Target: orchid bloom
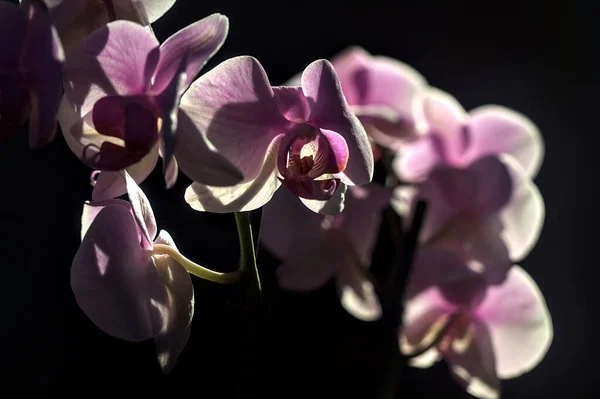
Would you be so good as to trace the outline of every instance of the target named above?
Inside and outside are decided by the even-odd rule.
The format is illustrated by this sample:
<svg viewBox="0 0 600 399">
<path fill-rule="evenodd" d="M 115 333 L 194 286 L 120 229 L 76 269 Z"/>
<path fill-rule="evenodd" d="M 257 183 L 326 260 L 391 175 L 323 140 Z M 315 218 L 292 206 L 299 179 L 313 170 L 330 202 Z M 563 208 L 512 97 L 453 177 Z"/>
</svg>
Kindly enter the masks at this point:
<svg viewBox="0 0 600 399">
<path fill-rule="evenodd" d="M 444 260 L 444 270 L 437 274 L 429 274 L 429 288 L 416 293 L 413 297 L 406 300 L 402 327 L 399 333 L 399 342 L 401 353 L 412 357 L 407 364 L 421 368 L 430 367 L 442 358 L 446 361 L 454 377 L 470 394 L 483 399 L 495 399 L 500 397 L 500 380 L 516 377 L 531 370 L 541 362 L 550 347 L 553 337 L 553 328 L 551 318 L 542 294 L 532 278 L 519 266 L 512 266 L 505 280 L 499 285 L 489 285 L 484 275 L 472 272 L 467 264 L 450 252 L 434 256 Z M 413 291 L 409 280 L 409 290 Z"/>
<path fill-rule="evenodd" d="M 483 268 L 491 269 L 487 272 L 497 282 L 502 281 L 507 271 L 513 263 L 521 261 L 530 251 L 538 240 L 544 220 L 545 212 L 543 199 L 535 184 L 527 177 L 526 173 L 514 158 L 504 155 L 500 157 L 490 156 L 481 158 L 465 168 L 455 168 L 447 166 L 438 166 L 430 174 L 428 180 L 415 187 L 400 187 L 395 189 L 395 198 L 392 204 L 401 215 L 407 215 L 419 199 L 425 200 L 428 206 L 419 240 L 422 249 L 443 249 L 456 251 L 472 269 L 481 272 Z"/>
<path fill-rule="evenodd" d="M 370 137 L 376 142 L 384 147 L 395 149 L 415 136 L 415 125 L 413 111 L 413 106 L 415 99 L 427 86 L 425 78 L 413 68 L 406 64 L 395 59 L 383 56 L 373 56 L 360 47 L 351 47 L 334 57 L 331 61 L 339 77 L 343 92 L 349 104 L 362 123 Z"/>
<path fill-rule="evenodd" d="M 379 318 L 381 311 L 380 304 L 372 284 L 364 275 L 364 268 L 369 266 L 373 249 L 377 238 L 381 219 L 382 209 L 389 204 L 391 192 L 374 183 L 363 186 L 348 187 L 343 213 L 333 216 L 319 215 L 307 209 L 289 192 L 283 189 L 277 192 L 263 210 L 261 229 L 261 244 L 272 253 L 281 259 L 283 263 L 277 270 L 278 283 L 283 289 L 293 291 L 304 291 L 317 290 L 334 277 L 342 306 L 351 314 L 360 320 L 369 321 Z"/>
<path fill-rule="evenodd" d="M 213 14 L 177 32 L 160 45 L 154 35 L 136 23 L 125 21 L 115 21 L 95 31 L 71 51 L 64 68 L 65 95 L 61 104 L 59 119 L 66 141 L 73 152 L 88 165 L 101 171 L 92 196 L 95 200 L 116 197 L 125 193 L 119 171 L 125 169 L 138 183 L 144 180 L 155 167 L 159 154 L 163 157 L 163 170 L 168 188 L 174 184 L 178 170 L 176 155 L 182 170 L 193 179 L 216 185 L 230 185 L 241 181 L 240 172 L 223 159 L 205 142 L 201 140 L 176 146 L 178 130 L 190 125 L 189 118 L 179 110 L 179 100 L 198 72 L 223 44 L 228 31 L 228 18 L 219 14 Z M 187 151 L 191 144 L 197 156 L 190 159 L 185 152 L 180 159 L 178 147 Z"/>
<path fill-rule="evenodd" d="M 97 29 L 116 19 L 133 21 L 142 25 L 147 26 L 162 17 L 174 4 L 176 0 L 44 0 L 49 9 L 63 44 L 67 53 L 82 40 Z"/>
<path fill-rule="evenodd" d="M 13 135 L 19 127 L 29 118 L 29 143 L 32 148 L 38 148 L 52 141 L 56 131 L 56 116 L 62 92 L 61 81 L 61 74 L 64 57 L 63 49 L 47 9 L 39 0 L 25 0 L 18 6 L 5 1 L 0 2 L 0 41 L 2 45 L 2 55 L 0 59 L 0 137 L 8 137 Z"/>
<path fill-rule="evenodd" d="M 71 284 L 77 303 L 96 326 L 112 336 L 134 342 L 154 338 L 160 367 L 167 373 L 171 370 L 188 339 L 194 308 L 194 296 L 192 282 L 186 269 L 173 257 L 164 253 L 177 253 L 177 249 L 170 235 L 164 229 L 156 236 L 157 228 L 153 212 L 146 196 L 130 177 L 126 175 L 129 202 L 119 199 L 89 202 L 84 205 L 81 230 L 81 244 L 73 260 L 71 272 Z M 174 251 L 159 251 L 155 249 L 167 246 Z"/>
<path fill-rule="evenodd" d="M 327 60 L 319 60 L 310 64 L 303 72 L 300 86 L 288 86 L 272 87 L 263 68 L 253 57 L 243 56 L 227 60 L 196 80 L 181 99 L 181 109 L 188 114 L 196 129 L 180 129 L 181 139 L 191 142 L 207 138 L 220 154 L 242 171 L 244 178 L 240 184 L 230 187 L 214 187 L 197 180 L 186 191 L 185 200 L 196 210 L 216 213 L 253 210 L 267 203 L 282 184 L 313 211 L 332 214 L 338 213 L 342 206 L 343 197 L 340 190 L 342 185 L 362 185 L 370 182 L 373 174 L 373 157 L 366 133 L 358 120 L 348 107 L 332 65 Z M 194 157 L 194 146 L 189 146 L 190 158 Z"/>
<path fill-rule="evenodd" d="M 441 90 L 430 88 L 415 102 L 415 116 L 419 135 L 418 139 L 400 149 L 394 162 L 394 169 L 399 178 L 406 181 L 422 181 L 436 165 L 447 165 L 457 167 L 464 167 L 484 156 L 489 155 L 507 154 L 512 156 L 522 167 L 530 178 L 535 178 L 543 160 L 544 149 L 542 137 L 537 127 L 525 116 L 505 107 L 494 105 L 481 106 L 467 113 L 457 100 Z"/>
</svg>

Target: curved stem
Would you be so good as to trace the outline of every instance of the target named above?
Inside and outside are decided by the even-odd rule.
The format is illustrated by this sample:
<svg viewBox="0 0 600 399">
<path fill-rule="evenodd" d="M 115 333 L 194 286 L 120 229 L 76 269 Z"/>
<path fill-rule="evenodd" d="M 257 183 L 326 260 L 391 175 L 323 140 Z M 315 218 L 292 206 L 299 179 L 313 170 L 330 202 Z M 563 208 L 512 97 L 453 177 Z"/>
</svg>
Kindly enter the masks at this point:
<svg viewBox="0 0 600 399">
<path fill-rule="evenodd" d="M 171 246 L 163 244 L 153 244 L 152 254 L 161 254 L 168 255 L 178 262 L 180 264 L 191 274 L 203 279 L 224 284 L 231 284 L 240 281 L 240 273 L 239 271 L 228 273 L 215 272 L 215 271 L 208 269 L 188 259 Z"/>
</svg>

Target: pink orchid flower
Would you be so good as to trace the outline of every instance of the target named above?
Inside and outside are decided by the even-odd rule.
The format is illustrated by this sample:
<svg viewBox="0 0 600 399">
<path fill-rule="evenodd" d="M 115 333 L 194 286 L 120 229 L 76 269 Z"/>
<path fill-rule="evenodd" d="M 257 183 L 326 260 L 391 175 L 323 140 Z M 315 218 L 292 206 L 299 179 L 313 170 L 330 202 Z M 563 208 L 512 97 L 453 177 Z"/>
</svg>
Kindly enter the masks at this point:
<svg viewBox="0 0 600 399">
<path fill-rule="evenodd" d="M 415 115 L 419 138 L 401 148 L 394 163 L 394 170 L 400 179 L 406 181 L 422 181 L 436 165 L 448 165 L 456 167 L 464 167 L 486 155 L 508 154 L 512 156 L 524 169 L 529 178 L 535 177 L 542 163 L 544 151 L 543 140 L 537 127 L 527 117 L 508 108 L 496 105 L 481 106 L 467 113 L 457 100 L 441 90 L 430 88 L 415 103 Z"/>
<path fill-rule="evenodd" d="M 415 134 L 413 111 L 413 104 L 416 97 L 427 85 L 425 78 L 409 65 L 395 59 L 383 56 L 373 56 L 361 47 L 354 46 L 346 49 L 330 60 L 338 76 L 346 100 L 365 128 L 370 138 L 383 147 L 395 149 Z M 299 75 L 292 78 L 287 85 L 296 85 L 301 80 Z"/>
<path fill-rule="evenodd" d="M 399 333 L 399 344 L 402 353 L 412 357 L 409 361 L 410 366 L 422 368 L 430 367 L 442 358 L 446 361 L 454 377 L 470 394 L 483 399 L 495 399 L 500 397 L 500 379 L 514 378 L 535 368 L 545 356 L 553 340 L 553 328 L 551 318 L 542 294 L 532 278 L 520 267 L 515 265 L 509 271 L 505 280 L 499 285 L 488 285 L 484 275 L 472 272 L 459 256 L 449 252 L 435 254 L 433 258 L 444 259 L 443 273 L 430 274 L 428 287 L 406 300 L 402 327 Z M 409 280 L 409 290 L 414 292 L 413 282 Z"/>
<path fill-rule="evenodd" d="M 314 61 L 303 72 L 300 86 L 271 87 L 264 69 L 256 59 L 247 56 L 229 59 L 196 80 L 182 98 L 181 109 L 188 114 L 196 129 L 182 129 L 179 135 L 189 143 L 206 138 L 217 151 L 243 173 L 244 179 L 240 184 L 230 187 L 214 187 L 197 180 L 187 189 L 185 198 L 192 208 L 200 211 L 217 212 L 249 211 L 264 205 L 281 185 L 298 196 L 305 205 L 315 212 L 338 213 L 344 196 L 339 195 L 341 184 L 358 185 L 370 183 L 373 173 L 373 157 L 366 133 L 358 120 L 349 108 L 341 91 L 338 79 L 331 64 L 325 60 Z M 195 146 L 190 146 L 181 152 L 189 151 L 189 159 L 196 159 Z"/>
<path fill-rule="evenodd" d="M 285 190 L 278 191 L 264 207 L 261 228 L 261 244 L 284 262 L 277 270 L 278 283 L 283 289 L 293 291 L 309 291 L 318 289 L 334 277 L 342 306 L 351 314 L 360 320 L 371 321 L 381 317 L 381 307 L 373 286 L 364 273 L 364 268 L 369 266 L 373 249 L 377 238 L 381 219 L 382 209 L 389 204 L 391 192 L 376 184 L 370 184 L 363 186 L 356 186 L 347 188 L 344 211 L 334 216 L 319 215 L 307 209 L 289 192 Z"/>
<path fill-rule="evenodd" d="M 39 0 L 25 0 L 18 6 L 5 1 L 0 3 L 0 43 L 2 47 L 2 56 L 0 60 L 0 137 L 11 137 L 23 123 L 29 119 L 29 143 L 31 148 L 38 148 L 51 142 L 55 136 L 56 128 L 56 116 L 62 92 L 61 81 L 61 74 L 64 57 L 63 49 L 47 9 Z"/>
<path fill-rule="evenodd" d="M 162 17 L 174 4 L 176 0 L 43 0 L 49 9 L 65 49 L 68 54 L 73 47 L 97 29 L 116 19 L 132 21 L 147 26 Z"/>
<path fill-rule="evenodd" d="M 95 325 L 110 335 L 124 340 L 138 342 L 154 337 L 159 364 L 165 373 L 169 373 L 188 340 L 194 309 L 194 295 L 191 279 L 185 268 L 168 255 L 152 253 L 153 245 L 162 244 L 177 249 L 170 235 L 164 229 L 157 235 L 157 227 L 152 209 L 145 194 L 125 172 L 126 185 L 130 202 L 119 199 L 89 202 L 84 205 L 81 230 L 81 244 L 73 260 L 71 272 L 71 284 L 77 303 Z"/>
<path fill-rule="evenodd" d="M 479 159 L 464 169 L 447 166 L 439 166 L 432 170 L 427 180 L 416 187 L 400 187 L 395 190 L 395 198 L 392 204 L 401 215 L 406 215 L 411 212 L 418 199 L 426 200 L 428 206 L 419 241 L 421 248 L 453 250 L 458 253 L 473 270 L 490 269 L 485 272 L 494 277 L 495 282 L 501 282 L 512 264 L 521 261 L 530 251 L 538 240 L 543 225 L 545 212 L 543 199 L 538 189 L 515 159 L 505 154 L 499 157 L 487 156 Z"/>
<path fill-rule="evenodd" d="M 179 110 L 179 100 L 199 71 L 223 44 L 228 32 L 228 18 L 219 14 L 214 14 L 196 22 L 174 34 L 161 45 L 153 34 L 137 24 L 129 21 L 115 21 L 97 30 L 73 49 L 65 64 L 64 75 L 65 95 L 62 102 L 59 118 L 65 139 L 73 152 L 88 165 L 101 171 L 95 186 L 92 198 L 96 200 L 116 197 L 125 193 L 119 171 L 125 168 L 138 184 L 145 179 L 155 167 L 159 155 L 163 156 L 163 170 L 168 188 L 177 180 L 178 164 L 191 179 L 217 185 L 230 185 L 241 181 L 240 172 L 223 159 L 204 141 L 197 139 L 192 143 L 187 142 L 176 145 L 179 130 L 193 127 L 187 115 Z M 188 157 L 189 145 L 194 145 L 195 157 Z"/>
</svg>

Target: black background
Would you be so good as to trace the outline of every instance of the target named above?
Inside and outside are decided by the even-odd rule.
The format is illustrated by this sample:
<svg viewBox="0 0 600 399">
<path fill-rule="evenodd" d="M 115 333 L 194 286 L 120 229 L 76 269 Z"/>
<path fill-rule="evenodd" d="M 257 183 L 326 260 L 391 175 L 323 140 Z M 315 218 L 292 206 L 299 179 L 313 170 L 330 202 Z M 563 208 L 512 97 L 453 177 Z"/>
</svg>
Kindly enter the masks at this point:
<svg viewBox="0 0 600 399">
<path fill-rule="evenodd" d="M 594 397 L 597 333 L 592 323 L 595 317 L 597 257 L 593 256 L 597 242 L 597 151 L 598 101 L 594 67 L 596 15 L 591 1 L 480 2 L 383 1 L 351 2 L 317 1 L 287 2 L 180 0 L 154 27 L 159 41 L 209 13 L 220 12 L 230 17 L 230 34 L 224 46 L 205 70 L 234 55 L 253 55 L 261 61 L 273 84 L 280 84 L 317 58 L 328 58 L 349 45 L 361 45 L 370 52 L 398 58 L 419 70 L 431 84 L 451 93 L 468 109 L 490 102 L 505 105 L 528 115 L 540 128 L 546 144 L 546 158 L 536 181 L 544 197 L 547 211 L 543 233 L 535 249 L 522 264 L 542 289 L 554 321 L 555 339 L 544 361 L 533 372 L 503 383 L 504 397 L 563 398 Z M 25 133 L 0 145 L 0 193 L 2 318 L 1 379 L 11 382 L 24 381 L 95 387 L 127 382 L 139 388 L 172 383 L 204 398 L 233 398 L 240 374 L 239 357 L 246 311 L 227 304 L 240 298 L 238 288 L 220 286 L 195 279 L 196 309 L 191 340 L 171 375 L 163 376 L 156 363 L 152 341 L 134 344 L 113 339 L 95 327 L 77 307 L 69 286 L 69 266 L 77 249 L 81 206 L 90 195 L 89 170 L 70 153 L 61 135 L 50 147 L 31 152 Z M 356 321 L 339 309 L 332 286 L 313 294 L 294 295 L 272 291 L 272 314 L 267 323 L 260 361 L 254 369 L 261 393 L 283 397 L 376 397 L 386 380 L 385 361 L 389 347 L 382 344 L 382 326 Z M 233 215 L 202 214 L 192 211 L 182 198 L 189 181 L 183 176 L 172 190 L 164 191 L 159 167 L 143 185 L 154 207 L 159 226 L 172 234 L 183 254 L 216 270 L 234 270 L 239 253 Z M 405 369 L 397 371 L 398 397 L 415 398 L 436 397 L 469 398 L 452 380 L 443 363 L 427 370 Z M 262 251 L 258 259 L 267 285 L 277 263 Z"/>
</svg>

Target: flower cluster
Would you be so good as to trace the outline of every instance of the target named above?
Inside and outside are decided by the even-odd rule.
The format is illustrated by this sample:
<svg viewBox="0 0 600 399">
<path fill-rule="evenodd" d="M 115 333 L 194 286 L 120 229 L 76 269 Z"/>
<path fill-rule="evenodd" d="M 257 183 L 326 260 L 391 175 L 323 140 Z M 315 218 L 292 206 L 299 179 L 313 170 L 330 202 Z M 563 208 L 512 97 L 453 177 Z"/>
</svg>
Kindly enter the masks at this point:
<svg viewBox="0 0 600 399">
<path fill-rule="evenodd" d="M 414 367 L 427 367 L 444 357 L 456 379 L 472 394 L 485 399 L 499 397 L 499 379 L 517 376 L 533 368 L 544 356 L 552 339 L 552 323 L 542 295 L 530 276 L 519 265 L 538 240 L 544 219 L 544 202 L 533 180 L 541 165 L 544 151 L 541 136 L 533 122 L 515 111 L 499 106 L 483 106 L 467 113 L 452 96 L 428 85 L 427 80 L 407 64 L 351 47 L 330 60 L 316 60 L 284 85 L 273 85 L 258 60 L 248 55 L 228 59 L 201 75 L 201 70 L 226 41 L 230 25 L 226 15 L 212 14 L 177 32 L 160 44 L 150 25 L 168 11 L 176 0 L 22 0 L 19 6 L 0 1 L 0 38 L 6 50 L 0 62 L 0 136 L 11 136 L 28 120 L 31 148 L 51 143 L 58 123 L 69 149 L 93 171 L 91 200 L 83 205 L 80 246 L 71 265 L 71 285 L 78 304 L 93 323 L 110 335 L 129 341 L 155 339 L 159 364 L 168 373 L 188 341 L 194 309 L 194 294 L 190 274 L 215 282 L 251 284 L 246 256 L 235 273 L 219 273 L 205 268 L 182 256 L 168 232 L 158 231 L 151 206 L 139 186 L 161 160 L 166 189 L 173 187 L 180 171 L 192 181 L 183 198 L 196 211 L 237 214 L 262 208 L 261 244 L 281 260 L 276 276 L 282 290 L 314 291 L 334 278 L 341 306 L 361 321 L 375 321 L 385 314 L 389 296 L 401 296 L 405 309 L 398 327 L 399 349 Z M 425 202 L 426 209 L 408 282 L 403 292 L 382 292 L 368 272 L 385 209 L 391 206 L 408 225 L 419 204 Z M 386 183 L 372 181 L 376 161 L 387 167 Z"/>
</svg>

